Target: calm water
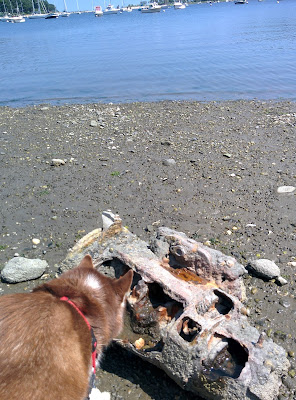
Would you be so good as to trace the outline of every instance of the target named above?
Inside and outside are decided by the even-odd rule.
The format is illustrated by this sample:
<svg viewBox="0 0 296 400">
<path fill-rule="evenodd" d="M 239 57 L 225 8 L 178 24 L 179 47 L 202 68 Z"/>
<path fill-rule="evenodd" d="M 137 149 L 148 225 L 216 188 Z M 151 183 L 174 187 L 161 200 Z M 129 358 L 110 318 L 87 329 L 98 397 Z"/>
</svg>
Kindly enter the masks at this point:
<svg viewBox="0 0 296 400">
<path fill-rule="evenodd" d="M 0 23 L 0 105 L 18 106 L 48 102 L 56 104 L 79 102 L 118 102 L 192 99 L 201 100 L 246 99 L 296 99 L 296 0 L 265 0 L 261 2 L 250 0 L 248 5 L 238 5 L 227 3 L 192 5 L 184 10 L 169 9 L 158 14 L 142 14 L 138 11 L 95 18 L 93 14 L 72 15 L 68 18 L 61 18 L 54 20 L 29 20 L 21 24 Z"/>
</svg>

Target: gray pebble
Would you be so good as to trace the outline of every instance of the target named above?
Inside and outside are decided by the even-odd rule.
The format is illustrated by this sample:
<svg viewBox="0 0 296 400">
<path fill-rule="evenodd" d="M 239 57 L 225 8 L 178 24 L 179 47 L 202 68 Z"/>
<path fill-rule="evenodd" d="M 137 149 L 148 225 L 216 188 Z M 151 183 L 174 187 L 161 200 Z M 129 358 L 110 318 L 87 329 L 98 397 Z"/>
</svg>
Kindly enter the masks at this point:
<svg viewBox="0 0 296 400">
<path fill-rule="evenodd" d="M 90 123 L 90 126 L 93 127 L 97 127 L 98 126 L 98 122 L 94 120 L 93 119 Z"/>
<path fill-rule="evenodd" d="M 176 161 L 173 159 L 165 159 L 167 160 L 163 160 L 163 165 L 166 166 L 172 166 L 176 164 Z"/>
<path fill-rule="evenodd" d="M 37 259 L 29 259 L 22 257 L 15 257 L 8 261 L 1 272 L 1 276 L 4 281 L 11 283 L 16 283 L 38 278 L 44 273 L 48 266 L 47 262 L 45 260 Z"/>
<path fill-rule="evenodd" d="M 279 268 L 274 262 L 267 259 L 260 259 L 256 260 L 252 260 L 248 263 L 247 269 L 259 277 L 261 277 L 267 279 L 271 279 L 276 278 L 280 276 L 280 270 Z"/>
</svg>

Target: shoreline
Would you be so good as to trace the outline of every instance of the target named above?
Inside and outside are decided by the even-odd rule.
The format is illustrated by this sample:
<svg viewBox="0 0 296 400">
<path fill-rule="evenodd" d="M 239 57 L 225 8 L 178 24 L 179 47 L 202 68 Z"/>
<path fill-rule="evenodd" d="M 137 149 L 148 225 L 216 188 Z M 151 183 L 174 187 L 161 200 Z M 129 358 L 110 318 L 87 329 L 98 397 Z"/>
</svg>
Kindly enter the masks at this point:
<svg viewBox="0 0 296 400">
<path fill-rule="evenodd" d="M 57 265 L 80 237 L 101 225 L 101 212 L 108 209 L 118 213 L 129 230 L 147 242 L 159 224 L 184 232 L 189 236 L 234 257 L 244 265 L 252 258 L 265 258 L 275 261 L 288 283 L 284 287 L 249 276 L 245 278 L 251 321 L 290 353 L 291 371 L 296 369 L 295 357 L 296 344 L 293 338 L 296 315 L 295 285 L 296 239 L 296 221 L 295 192 L 284 194 L 276 193 L 279 186 L 296 186 L 296 160 L 295 147 L 296 119 L 296 101 L 278 101 L 242 100 L 209 102 L 164 100 L 160 102 L 101 104 L 75 104 L 55 106 L 46 104 L 16 108 L 6 106 L 0 107 L 1 218 L 3 227 L 0 242 L 0 268 L 17 253 L 26 257 L 46 259 L 50 266 L 49 276 L 55 276 Z M 1 294 L 36 286 L 36 281 L 12 286 L 0 282 Z M 282 391 L 292 397 L 296 384 L 292 374 L 286 378 Z M 103 390 L 112 391 L 108 385 L 109 376 L 106 367 L 99 377 Z M 147 389 L 141 394 L 143 399 L 158 398 Z M 62 159 L 66 164 L 51 167 L 52 159 Z M 40 239 L 40 245 L 32 245 L 32 238 Z M 132 393 L 138 393 L 139 388 L 131 387 Z"/>
</svg>

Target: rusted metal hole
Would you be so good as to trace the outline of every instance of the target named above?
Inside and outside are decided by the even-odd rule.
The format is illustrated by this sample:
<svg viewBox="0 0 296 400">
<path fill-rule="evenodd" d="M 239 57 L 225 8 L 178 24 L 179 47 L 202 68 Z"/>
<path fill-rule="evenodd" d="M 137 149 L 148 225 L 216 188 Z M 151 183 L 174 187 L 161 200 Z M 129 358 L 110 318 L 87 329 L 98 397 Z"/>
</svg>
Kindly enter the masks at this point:
<svg viewBox="0 0 296 400">
<path fill-rule="evenodd" d="M 118 259 L 117 258 L 113 258 L 113 259 L 106 261 L 105 260 L 103 264 L 104 268 L 104 271 L 108 276 L 118 278 L 126 273 L 130 268 L 125 264 Z M 139 274 L 140 280 L 141 278 Z M 109 266 L 109 271 L 108 269 Z"/>
<path fill-rule="evenodd" d="M 162 352 L 164 345 L 164 343 L 161 339 L 160 341 L 156 343 L 153 347 L 147 348 L 146 347 L 145 352 Z"/>
<path fill-rule="evenodd" d="M 155 340 L 159 340 L 160 336 L 159 327 L 170 323 L 173 318 L 182 314 L 183 310 L 183 305 L 180 303 L 172 299 L 165 293 L 160 285 L 154 282 L 150 284 L 141 279 L 133 289 L 132 293 L 128 300 L 128 310 L 130 311 L 131 321 L 131 327 L 134 332 L 148 335 Z"/>
<path fill-rule="evenodd" d="M 188 317 L 184 317 L 186 318 L 183 318 L 181 323 L 180 326 L 180 331 L 179 333 L 182 338 L 188 342 L 192 342 L 198 335 L 201 330 L 201 326 L 196 322 L 190 318 Z"/>
<path fill-rule="evenodd" d="M 165 308 L 167 316 L 171 319 L 173 318 L 177 315 L 175 314 L 180 314 L 183 310 L 183 305 L 180 303 L 172 299 L 166 294 L 164 292 L 161 286 L 158 284 L 154 282 L 155 283 L 148 284 L 148 293 L 149 299 L 153 308 L 160 312 L 164 311 Z"/>
<path fill-rule="evenodd" d="M 215 356 L 214 360 L 210 361 L 204 363 L 205 367 L 204 372 L 207 377 L 212 380 L 215 380 L 222 377 L 230 377 L 235 379 L 239 377 L 245 365 L 248 360 L 248 354 L 247 349 L 234 339 L 230 338 L 222 338 L 222 340 L 225 344 L 224 348 Z"/>
<path fill-rule="evenodd" d="M 220 314 L 225 315 L 227 314 L 233 309 L 234 305 L 231 299 L 223 293 L 218 290 L 214 290 L 214 293 L 218 298 L 217 302 L 215 303 L 215 307 Z"/>
</svg>

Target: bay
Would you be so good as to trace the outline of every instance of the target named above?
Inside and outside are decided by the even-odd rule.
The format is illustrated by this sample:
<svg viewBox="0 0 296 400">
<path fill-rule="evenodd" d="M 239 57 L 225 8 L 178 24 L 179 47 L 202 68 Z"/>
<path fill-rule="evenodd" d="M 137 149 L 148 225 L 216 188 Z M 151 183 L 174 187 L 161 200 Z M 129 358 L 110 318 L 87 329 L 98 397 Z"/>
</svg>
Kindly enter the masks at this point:
<svg viewBox="0 0 296 400">
<path fill-rule="evenodd" d="M 236 5 L 232 2 L 193 4 L 183 10 L 168 9 L 157 14 L 143 14 L 136 10 L 132 12 L 95 18 L 93 13 L 73 14 L 69 17 L 50 20 L 28 20 L 20 24 L 0 23 L 0 105 L 19 106 L 43 103 L 61 104 L 68 103 L 153 101 L 164 100 L 199 100 L 203 101 L 237 99 L 296 99 L 296 0 L 268 0 L 260 1 L 251 0 L 245 5 Z"/>
</svg>

